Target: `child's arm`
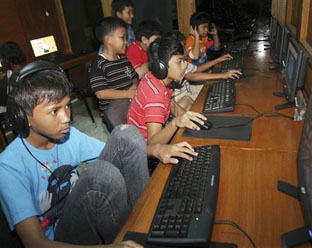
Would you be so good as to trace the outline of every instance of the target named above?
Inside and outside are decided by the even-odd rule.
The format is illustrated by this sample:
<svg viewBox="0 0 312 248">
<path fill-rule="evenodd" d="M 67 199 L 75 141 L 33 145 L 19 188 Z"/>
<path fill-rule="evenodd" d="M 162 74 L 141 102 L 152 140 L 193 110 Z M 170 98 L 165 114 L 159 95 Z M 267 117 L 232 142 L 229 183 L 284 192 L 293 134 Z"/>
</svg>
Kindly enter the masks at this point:
<svg viewBox="0 0 312 248">
<path fill-rule="evenodd" d="M 178 127 L 184 127 L 195 130 L 199 130 L 200 129 L 192 120 L 196 121 L 202 124 L 204 123 L 203 120 L 206 120 L 206 117 L 199 113 L 195 112 L 188 111 L 181 115 L 176 117 L 167 125 L 163 128 L 161 123 L 152 122 L 148 123 L 147 124 L 147 144 L 149 145 L 162 144 L 167 144 L 170 140 L 176 131 Z"/>
<path fill-rule="evenodd" d="M 144 74 L 147 74 L 149 70 L 148 63 L 146 63 L 144 64 L 139 67 L 135 68 L 135 70 L 138 75 L 140 79 L 146 75 Z"/>
<path fill-rule="evenodd" d="M 185 75 L 185 78 L 190 81 L 201 81 L 219 79 L 226 79 L 230 78 L 232 79 L 239 78 L 239 75 L 243 74 L 240 71 L 236 70 L 229 70 L 229 71 L 221 73 L 196 73 L 198 72 L 193 73 L 189 73 Z"/>
<path fill-rule="evenodd" d="M 177 157 L 184 158 L 190 160 L 192 160 L 192 156 L 197 156 L 197 154 L 189 143 L 185 142 L 179 142 L 181 143 L 173 144 L 164 144 L 148 145 L 147 148 L 147 155 L 149 156 L 153 156 L 159 159 L 162 163 L 166 164 L 170 163 L 171 164 L 176 164 L 178 163 L 178 159 L 173 157 Z"/>
<path fill-rule="evenodd" d="M 127 98 L 132 99 L 136 91 L 137 87 L 137 85 L 133 84 L 129 89 L 125 90 L 119 90 L 109 89 L 96 91 L 95 94 L 98 99 L 122 99 Z"/>
<path fill-rule="evenodd" d="M 15 226 L 16 231 L 22 242 L 25 248 L 34 248 L 38 247 L 43 248 L 74 248 L 83 247 L 88 248 L 99 247 L 97 248 L 122 247 L 140 248 L 143 247 L 131 241 L 126 241 L 119 244 L 113 245 L 109 245 L 85 246 L 73 245 L 60 242 L 56 241 L 51 241 L 47 239 L 43 231 L 37 218 L 37 217 L 33 216 L 22 221 Z"/>
<path fill-rule="evenodd" d="M 194 36 L 195 40 L 194 43 L 193 48 L 189 51 L 188 52 L 189 57 L 194 60 L 198 60 L 199 58 L 200 53 L 199 48 L 200 48 L 199 45 L 199 34 L 197 30 L 197 28 L 196 26 L 193 30 L 192 26 L 190 26 L 190 34 Z"/>
<path fill-rule="evenodd" d="M 186 110 L 182 108 L 179 104 L 172 99 L 171 102 L 171 110 L 170 108 L 171 113 L 175 116 L 179 116 L 185 114 L 186 112 Z"/>
<path fill-rule="evenodd" d="M 230 54 L 226 54 L 214 60 L 208 62 L 201 65 L 198 65 L 197 68 L 196 72 L 202 72 L 219 63 L 224 61 L 229 60 L 233 58 Z"/>
</svg>

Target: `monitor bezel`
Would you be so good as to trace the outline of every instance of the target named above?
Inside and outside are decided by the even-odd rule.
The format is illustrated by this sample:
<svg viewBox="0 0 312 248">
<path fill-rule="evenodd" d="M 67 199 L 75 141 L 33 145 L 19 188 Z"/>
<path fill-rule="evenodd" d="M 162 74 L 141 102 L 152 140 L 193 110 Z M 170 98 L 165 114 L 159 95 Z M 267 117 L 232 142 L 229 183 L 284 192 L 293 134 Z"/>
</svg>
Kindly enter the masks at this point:
<svg viewBox="0 0 312 248">
<path fill-rule="evenodd" d="M 278 56 L 278 63 L 281 64 L 282 64 L 283 68 L 285 65 L 287 56 L 288 44 L 289 46 L 290 33 L 287 27 L 284 26 L 282 29 L 282 37 L 280 49 Z"/>
<path fill-rule="evenodd" d="M 276 43 L 276 38 L 277 32 L 276 34 L 277 28 L 277 22 L 278 22 L 277 18 L 276 18 L 273 16 L 271 16 L 270 31 L 270 40 L 272 47 L 275 47 Z"/>
</svg>

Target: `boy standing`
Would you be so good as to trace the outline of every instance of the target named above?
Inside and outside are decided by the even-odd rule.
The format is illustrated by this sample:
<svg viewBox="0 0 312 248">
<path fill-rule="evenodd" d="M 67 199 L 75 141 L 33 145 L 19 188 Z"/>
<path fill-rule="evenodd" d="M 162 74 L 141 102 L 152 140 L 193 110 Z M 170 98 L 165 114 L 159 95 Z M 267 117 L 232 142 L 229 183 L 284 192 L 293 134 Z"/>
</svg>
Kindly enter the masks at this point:
<svg viewBox="0 0 312 248">
<path fill-rule="evenodd" d="M 185 127 L 199 130 L 199 128 L 193 121 L 203 124 L 206 117 L 199 113 L 183 110 L 178 104 L 171 100 L 172 92 L 168 87 L 169 83 L 175 80 L 181 80 L 185 74 L 184 51 L 182 45 L 177 40 L 169 39 L 156 39 L 150 46 L 148 50 L 148 56 L 151 72 L 144 76 L 134 97 L 129 110 L 127 118 L 129 124 L 136 126 L 141 132 L 146 140 L 148 145 L 163 144 L 167 144 L 179 127 Z M 168 119 L 171 112 L 176 117 L 164 127 L 163 126 Z"/>
<path fill-rule="evenodd" d="M 204 12 L 196 12 L 191 16 L 190 23 L 190 35 L 187 39 L 186 44 L 187 61 L 194 64 L 198 66 L 207 62 L 208 58 L 206 52 L 208 50 L 216 50 L 216 51 L 220 50 L 220 45 L 217 28 L 214 24 L 211 25 L 213 30 L 209 30 L 210 23 L 208 15 Z M 208 32 L 214 37 L 212 41 L 208 36 Z"/>
<path fill-rule="evenodd" d="M 106 144 L 88 136 L 69 126 L 70 118 L 70 100 L 71 86 L 61 69 L 49 62 L 37 61 L 26 66 L 12 75 L 9 84 L 8 114 L 13 125 L 19 135 L 0 155 L 0 201 L 11 230 L 15 229 L 25 247 L 77 247 L 66 243 L 85 245 L 93 245 L 107 243 L 111 243 L 115 238 L 149 178 L 146 161 L 146 151 L 144 139 L 137 130 L 126 125 L 118 127 L 113 131 Z M 78 176 L 77 165 L 83 161 L 94 161 Z M 121 243 L 121 247 L 141 247 L 131 242 Z"/>
<path fill-rule="evenodd" d="M 152 20 L 147 20 L 140 23 L 137 30 L 136 35 L 137 39 L 136 42 L 129 46 L 127 50 L 126 55 L 129 60 L 141 79 L 148 71 L 148 59 L 146 51 L 151 43 L 156 39 L 160 37 L 161 33 L 160 25 Z"/>
<path fill-rule="evenodd" d="M 129 46 L 136 41 L 136 40 L 132 26 L 132 21 L 134 16 L 133 13 L 133 5 L 134 7 L 132 0 L 113 0 L 112 3 L 112 9 L 116 17 L 120 18 L 121 19 L 127 23 L 127 32 L 128 46 Z"/>
<path fill-rule="evenodd" d="M 97 25 L 95 31 L 98 39 L 104 46 L 102 53 L 97 55 L 95 59 L 90 64 L 88 68 L 88 76 L 92 92 L 95 94 L 99 101 L 100 115 L 104 121 L 111 126 L 107 127 L 111 130 L 117 124 L 126 123 L 126 116 L 130 104 L 129 100 L 133 97 L 137 87 L 138 81 L 138 77 L 129 60 L 121 54 L 125 54 L 127 42 L 126 37 L 126 31 L 127 25 L 122 19 L 115 17 L 104 17 Z M 115 111 L 119 108 L 119 112 Z M 108 119 L 110 123 L 107 122 Z"/>
</svg>

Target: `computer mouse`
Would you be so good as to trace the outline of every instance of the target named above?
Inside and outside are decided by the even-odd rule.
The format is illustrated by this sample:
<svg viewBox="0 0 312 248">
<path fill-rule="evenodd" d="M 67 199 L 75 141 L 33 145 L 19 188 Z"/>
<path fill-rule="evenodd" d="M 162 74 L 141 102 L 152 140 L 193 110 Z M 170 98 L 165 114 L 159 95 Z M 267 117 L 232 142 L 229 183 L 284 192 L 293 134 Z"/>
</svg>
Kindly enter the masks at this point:
<svg viewBox="0 0 312 248">
<path fill-rule="evenodd" d="M 212 123 L 207 120 L 205 120 L 203 125 L 199 123 L 196 121 L 192 120 L 193 124 L 194 122 L 199 128 L 200 126 L 200 130 L 208 130 L 212 128 Z"/>
</svg>

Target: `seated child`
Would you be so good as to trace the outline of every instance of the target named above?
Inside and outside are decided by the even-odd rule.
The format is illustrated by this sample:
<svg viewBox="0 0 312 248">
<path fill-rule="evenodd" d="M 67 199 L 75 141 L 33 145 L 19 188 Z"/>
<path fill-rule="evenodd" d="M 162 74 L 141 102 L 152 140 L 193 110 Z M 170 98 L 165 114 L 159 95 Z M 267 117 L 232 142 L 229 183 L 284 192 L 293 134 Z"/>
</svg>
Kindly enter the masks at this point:
<svg viewBox="0 0 312 248">
<path fill-rule="evenodd" d="M 128 123 L 137 127 L 141 132 L 146 140 L 148 145 L 163 144 L 167 144 L 171 139 L 178 128 L 183 127 L 200 130 L 193 120 L 203 124 L 206 117 L 199 113 L 188 111 L 187 112 L 171 99 L 172 91 L 168 87 L 169 83 L 175 80 L 181 80 L 185 74 L 184 51 L 182 45 L 176 39 L 156 39 L 150 46 L 148 50 L 148 57 L 151 72 L 144 76 L 140 83 L 137 91 L 132 101 L 127 117 Z M 170 112 L 176 117 L 165 126 L 163 126 L 169 118 Z"/>
<path fill-rule="evenodd" d="M 187 39 L 186 44 L 186 49 L 187 61 L 196 65 L 200 65 L 206 63 L 208 60 L 207 53 L 206 55 L 207 50 L 216 50 L 216 51 L 220 50 L 220 44 L 218 34 L 218 30 L 214 24 L 211 25 L 212 29 L 209 31 L 210 24 L 209 17 L 207 13 L 203 12 L 195 12 L 190 19 L 190 35 Z M 208 37 L 208 33 L 213 36 L 213 41 Z"/>
<path fill-rule="evenodd" d="M 220 73 L 207 73 L 203 71 L 205 71 L 213 66 L 226 60 L 232 59 L 232 57 L 229 53 L 225 55 L 220 57 L 212 61 L 204 63 L 204 64 L 197 66 L 186 61 L 185 60 L 186 65 L 186 69 L 184 79 L 187 79 L 179 83 L 182 87 L 175 89 L 174 93 L 174 97 L 175 101 L 179 101 L 182 97 L 186 96 L 190 96 L 194 102 L 198 95 L 204 84 L 197 84 L 199 85 L 190 84 L 187 80 L 195 82 L 202 81 L 217 79 L 226 79 L 230 78 L 233 79 L 238 78 L 241 72 L 237 70 L 230 70 L 226 72 Z M 177 39 L 181 43 L 185 51 L 185 45 L 186 41 L 185 37 L 182 33 L 177 30 L 167 32 L 163 36 L 166 38 L 173 39 Z"/>
<path fill-rule="evenodd" d="M 19 135 L 0 155 L 0 203 L 11 230 L 15 229 L 25 247 L 79 247 L 77 245 L 90 245 L 109 244 L 114 240 L 135 203 L 145 186 L 149 178 L 146 159 L 146 147 L 143 137 L 137 129 L 128 125 L 122 125 L 114 129 L 106 144 L 82 133 L 70 125 L 70 103 L 71 85 L 62 70 L 53 63 L 42 61 L 38 61 L 27 65 L 18 72 L 14 72 L 9 81 L 8 112 L 13 126 Z M 82 162 L 90 162 L 80 175 L 77 171 L 77 165 Z M 121 243 L 120 247 L 141 247 L 130 241 Z"/>
<path fill-rule="evenodd" d="M 148 71 L 148 60 L 146 52 L 151 42 L 153 42 L 155 39 L 160 37 L 161 33 L 160 25 L 157 23 L 151 20 L 147 20 L 140 23 L 137 29 L 136 36 L 137 38 L 136 42 L 129 46 L 126 53 L 127 58 L 128 58 L 135 70 L 139 76 L 139 78 L 142 78 Z"/>
<path fill-rule="evenodd" d="M 126 23 L 121 19 L 114 17 L 106 17 L 97 23 L 95 30 L 97 37 L 104 46 L 102 54 L 98 54 L 88 67 L 88 76 L 91 87 L 91 91 L 95 94 L 99 102 L 100 115 L 110 131 L 117 125 L 122 123 L 126 123 L 126 117 L 130 103 L 130 99 L 133 97 L 137 87 L 138 81 L 138 76 L 128 59 L 121 54 L 125 54 L 127 42 L 126 37 Z M 116 111 L 117 108 L 120 111 Z"/>
</svg>

